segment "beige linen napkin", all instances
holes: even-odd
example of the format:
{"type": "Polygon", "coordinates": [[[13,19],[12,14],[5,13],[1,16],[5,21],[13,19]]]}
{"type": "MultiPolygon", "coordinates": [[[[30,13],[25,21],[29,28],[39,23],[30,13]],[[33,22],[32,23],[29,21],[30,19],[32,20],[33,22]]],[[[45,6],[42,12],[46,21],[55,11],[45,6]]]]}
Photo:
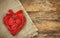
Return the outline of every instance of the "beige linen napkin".
{"type": "Polygon", "coordinates": [[[0,0],[0,38],[29,38],[33,36],[37,35],[37,29],[32,22],[30,18],[26,12],[23,7],[19,1],[20,0],[0,0]],[[21,10],[25,11],[22,13],[25,15],[26,19],[26,23],[24,27],[16,36],[12,36],[9,31],[6,27],[3,22],[3,18],[6,14],[7,12],[8,14],[8,9],[11,9],[15,12],[21,9],[21,10]]]}

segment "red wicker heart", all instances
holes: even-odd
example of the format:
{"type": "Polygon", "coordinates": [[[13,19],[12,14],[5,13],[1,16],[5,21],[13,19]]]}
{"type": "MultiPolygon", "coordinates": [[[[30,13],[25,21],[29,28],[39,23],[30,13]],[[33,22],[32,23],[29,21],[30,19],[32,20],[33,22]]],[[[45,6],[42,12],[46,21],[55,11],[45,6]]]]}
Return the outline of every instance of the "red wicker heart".
{"type": "Polygon", "coordinates": [[[15,36],[23,27],[26,21],[26,19],[24,15],[21,13],[24,11],[20,10],[15,13],[11,10],[9,10],[9,14],[6,14],[6,17],[5,15],[3,19],[4,23],[12,35],[15,36]]]}

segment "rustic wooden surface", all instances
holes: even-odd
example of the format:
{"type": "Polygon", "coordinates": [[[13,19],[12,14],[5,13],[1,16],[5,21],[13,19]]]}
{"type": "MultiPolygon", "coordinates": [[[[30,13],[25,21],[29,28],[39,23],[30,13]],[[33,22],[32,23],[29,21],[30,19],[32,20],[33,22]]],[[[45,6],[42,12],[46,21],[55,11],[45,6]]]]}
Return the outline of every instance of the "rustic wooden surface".
{"type": "Polygon", "coordinates": [[[60,38],[60,0],[27,0],[23,1],[25,0],[20,0],[23,5],[25,9],[28,13],[34,23],[38,29],[39,30],[38,33],[40,33],[36,36],[32,38],[60,38]]]}

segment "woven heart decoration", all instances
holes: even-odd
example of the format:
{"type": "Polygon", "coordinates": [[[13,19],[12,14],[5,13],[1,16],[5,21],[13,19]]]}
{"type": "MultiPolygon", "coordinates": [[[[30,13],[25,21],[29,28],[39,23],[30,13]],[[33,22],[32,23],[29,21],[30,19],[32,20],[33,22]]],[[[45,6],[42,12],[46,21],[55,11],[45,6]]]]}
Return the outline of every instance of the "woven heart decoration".
{"type": "Polygon", "coordinates": [[[3,19],[4,23],[12,35],[15,36],[20,30],[21,32],[21,30],[25,24],[26,20],[25,16],[22,14],[23,12],[24,11],[20,10],[15,13],[10,9],[11,10],[8,10],[9,13],[5,15],[3,19]]]}

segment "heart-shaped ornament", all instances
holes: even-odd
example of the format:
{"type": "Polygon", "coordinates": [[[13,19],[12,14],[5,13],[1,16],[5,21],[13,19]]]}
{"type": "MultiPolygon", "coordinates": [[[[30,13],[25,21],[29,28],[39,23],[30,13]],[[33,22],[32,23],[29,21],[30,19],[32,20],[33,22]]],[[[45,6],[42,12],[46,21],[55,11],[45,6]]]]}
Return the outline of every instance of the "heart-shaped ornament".
{"type": "Polygon", "coordinates": [[[14,36],[22,29],[25,24],[26,20],[25,16],[21,13],[24,11],[20,10],[15,13],[10,9],[9,11],[8,9],[9,14],[6,14],[3,19],[4,23],[12,35],[14,36]]]}

